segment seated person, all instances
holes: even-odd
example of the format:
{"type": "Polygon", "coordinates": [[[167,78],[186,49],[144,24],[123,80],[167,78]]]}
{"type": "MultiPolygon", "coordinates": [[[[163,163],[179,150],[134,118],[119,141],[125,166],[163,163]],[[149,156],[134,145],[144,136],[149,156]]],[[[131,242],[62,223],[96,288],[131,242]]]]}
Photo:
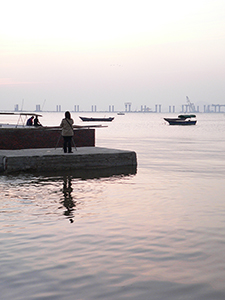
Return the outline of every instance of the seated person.
{"type": "Polygon", "coordinates": [[[33,125],[33,121],[34,117],[33,115],[32,117],[30,117],[27,121],[26,125],[28,126],[32,126],[33,125]]]}
{"type": "Polygon", "coordinates": [[[38,116],[35,116],[34,123],[34,125],[35,127],[42,126],[38,119],[38,116]]]}

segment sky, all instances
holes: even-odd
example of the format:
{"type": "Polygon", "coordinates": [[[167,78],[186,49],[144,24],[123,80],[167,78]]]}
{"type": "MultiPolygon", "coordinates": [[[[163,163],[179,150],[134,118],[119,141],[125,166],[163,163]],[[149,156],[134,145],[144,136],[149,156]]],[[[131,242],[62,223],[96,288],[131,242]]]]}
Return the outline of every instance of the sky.
{"type": "Polygon", "coordinates": [[[130,102],[132,110],[140,110],[142,104],[153,110],[156,104],[162,104],[162,111],[168,110],[168,105],[174,105],[177,109],[186,103],[186,95],[196,105],[202,106],[206,104],[225,104],[225,33],[225,0],[191,0],[187,1],[179,0],[118,0],[62,0],[6,0],[1,5],[0,32],[0,110],[14,110],[15,104],[19,104],[19,110],[34,111],[39,103],[43,110],[55,111],[57,105],[61,105],[62,110],[74,110],[74,105],[79,105],[79,110],[90,111],[93,104],[98,110],[107,111],[112,104],[115,110],[125,110],[125,102],[130,102]]]}

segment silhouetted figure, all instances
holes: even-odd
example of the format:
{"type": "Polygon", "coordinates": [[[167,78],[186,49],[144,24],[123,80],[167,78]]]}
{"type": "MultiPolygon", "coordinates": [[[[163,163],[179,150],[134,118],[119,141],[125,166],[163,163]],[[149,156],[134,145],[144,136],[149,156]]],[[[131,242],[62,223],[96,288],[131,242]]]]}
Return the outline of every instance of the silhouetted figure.
{"type": "Polygon", "coordinates": [[[34,125],[35,127],[42,126],[38,119],[38,116],[35,116],[34,123],[34,125]]]}
{"type": "Polygon", "coordinates": [[[61,122],[60,127],[62,127],[62,135],[64,139],[63,150],[64,148],[64,153],[72,153],[72,149],[71,144],[72,138],[74,134],[72,125],[73,125],[74,122],[73,119],[72,119],[69,111],[66,111],[65,113],[65,117],[61,122]]]}
{"type": "Polygon", "coordinates": [[[33,122],[34,116],[30,117],[27,121],[26,125],[29,126],[33,126],[33,122]]]}
{"type": "Polygon", "coordinates": [[[65,176],[64,179],[63,187],[64,201],[62,202],[66,209],[67,209],[64,213],[65,216],[70,217],[69,220],[72,224],[73,222],[73,218],[72,220],[73,215],[72,213],[74,209],[75,205],[73,198],[71,194],[73,190],[72,188],[71,177],[69,176],[65,176]]]}

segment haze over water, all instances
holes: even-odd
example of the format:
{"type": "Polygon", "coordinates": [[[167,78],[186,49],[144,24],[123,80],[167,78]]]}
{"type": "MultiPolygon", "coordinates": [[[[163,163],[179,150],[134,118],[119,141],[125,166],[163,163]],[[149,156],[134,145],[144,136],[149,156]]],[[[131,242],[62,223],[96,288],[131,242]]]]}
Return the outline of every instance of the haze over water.
{"type": "MultiPolygon", "coordinates": [[[[225,114],[197,114],[197,126],[169,126],[163,121],[164,114],[149,114],[131,113],[124,116],[115,116],[114,121],[106,128],[96,129],[96,146],[120,149],[133,150],[137,153],[138,165],[137,170],[125,170],[119,174],[110,176],[105,173],[78,173],[1,175],[0,180],[0,246],[0,286],[2,299],[22,300],[27,299],[109,299],[194,300],[221,300],[225,298],[225,256],[224,252],[225,236],[225,144],[224,140],[225,122],[225,114]]],[[[45,125],[58,125],[63,115],[58,113],[43,113],[43,117],[40,121],[45,125]]],[[[71,113],[76,123],[81,124],[77,114],[71,113]]]]}
{"type": "Polygon", "coordinates": [[[79,105],[81,111],[90,111],[92,105],[96,105],[98,111],[107,111],[110,105],[114,105],[117,111],[124,109],[124,102],[132,102],[132,111],[139,110],[141,105],[145,105],[154,111],[155,104],[162,104],[162,111],[168,111],[169,105],[179,107],[184,104],[186,95],[203,112],[203,105],[224,104],[225,87],[224,83],[225,69],[225,41],[224,37],[225,25],[225,0],[191,0],[187,1],[173,0],[150,1],[146,0],[101,0],[65,1],[41,0],[37,1],[23,0],[8,0],[2,2],[1,9],[3,13],[0,19],[0,60],[1,64],[0,81],[0,110],[13,110],[16,104],[20,110],[33,111],[39,105],[47,111],[55,111],[57,105],[62,105],[62,110],[74,110],[74,106],[79,105]]]}

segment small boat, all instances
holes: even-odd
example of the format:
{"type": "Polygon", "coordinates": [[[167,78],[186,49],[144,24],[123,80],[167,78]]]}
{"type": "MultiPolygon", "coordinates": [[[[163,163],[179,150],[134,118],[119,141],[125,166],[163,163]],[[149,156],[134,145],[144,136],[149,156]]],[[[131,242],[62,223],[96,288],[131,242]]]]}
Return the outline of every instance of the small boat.
{"type": "MultiPolygon", "coordinates": [[[[42,117],[42,115],[34,113],[13,113],[1,112],[0,115],[3,115],[8,116],[13,115],[18,116],[18,120],[16,124],[2,123],[0,123],[0,128],[27,128],[26,124],[27,118],[32,116],[37,117],[42,117]]],[[[27,126],[30,128],[36,128],[33,126],[27,126]]]]}
{"type": "Polygon", "coordinates": [[[196,118],[196,115],[190,114],[192,115],[179,115],[178,118],[165,118],[163,119],[169,123],[169,125],[195,125],[197,122],[197,120],[192,120],[192,118],[196,118]]]}
{"type": "MultiPolygon", "coordinates": [[[[4,115],[7,117],[7,121],[13,119],[11,116],[18,116],[18,121],[13,124],[5,122],[6,123],[0,123],[0,150],[10,150],[23,149],[46,148],[58,148],[62,147],[63,143],[63,138],[61,138],[61,126],[27,126],[26,123],[28,117],[32,116],[36,116],[41,117],[41,115],[34,113],[28,113],[0,113],[0,117],[4,115]]],[[[79,125],[73,125],[74,133],[74,142],[77,147],[89,147],[87,146],[95,147],[95,128],[107,127],[105,126],[99,125],[94,125],[85,126],[79,125]]]]}
{"type": "Polygon", "coordinates": [[[118,112],[117,115],[125,115],[125,113],[123,112],[118,112]]]}
{"type": "Polygon", "coordinates": [[[82,121],[88,121],[92,122],[90,121],[97,122],[109,122],[113,121],[114,117],[98,117],[100,118],[96,117],[95,118],[91,117],[83,117],[79,116],[82,121]]]}

